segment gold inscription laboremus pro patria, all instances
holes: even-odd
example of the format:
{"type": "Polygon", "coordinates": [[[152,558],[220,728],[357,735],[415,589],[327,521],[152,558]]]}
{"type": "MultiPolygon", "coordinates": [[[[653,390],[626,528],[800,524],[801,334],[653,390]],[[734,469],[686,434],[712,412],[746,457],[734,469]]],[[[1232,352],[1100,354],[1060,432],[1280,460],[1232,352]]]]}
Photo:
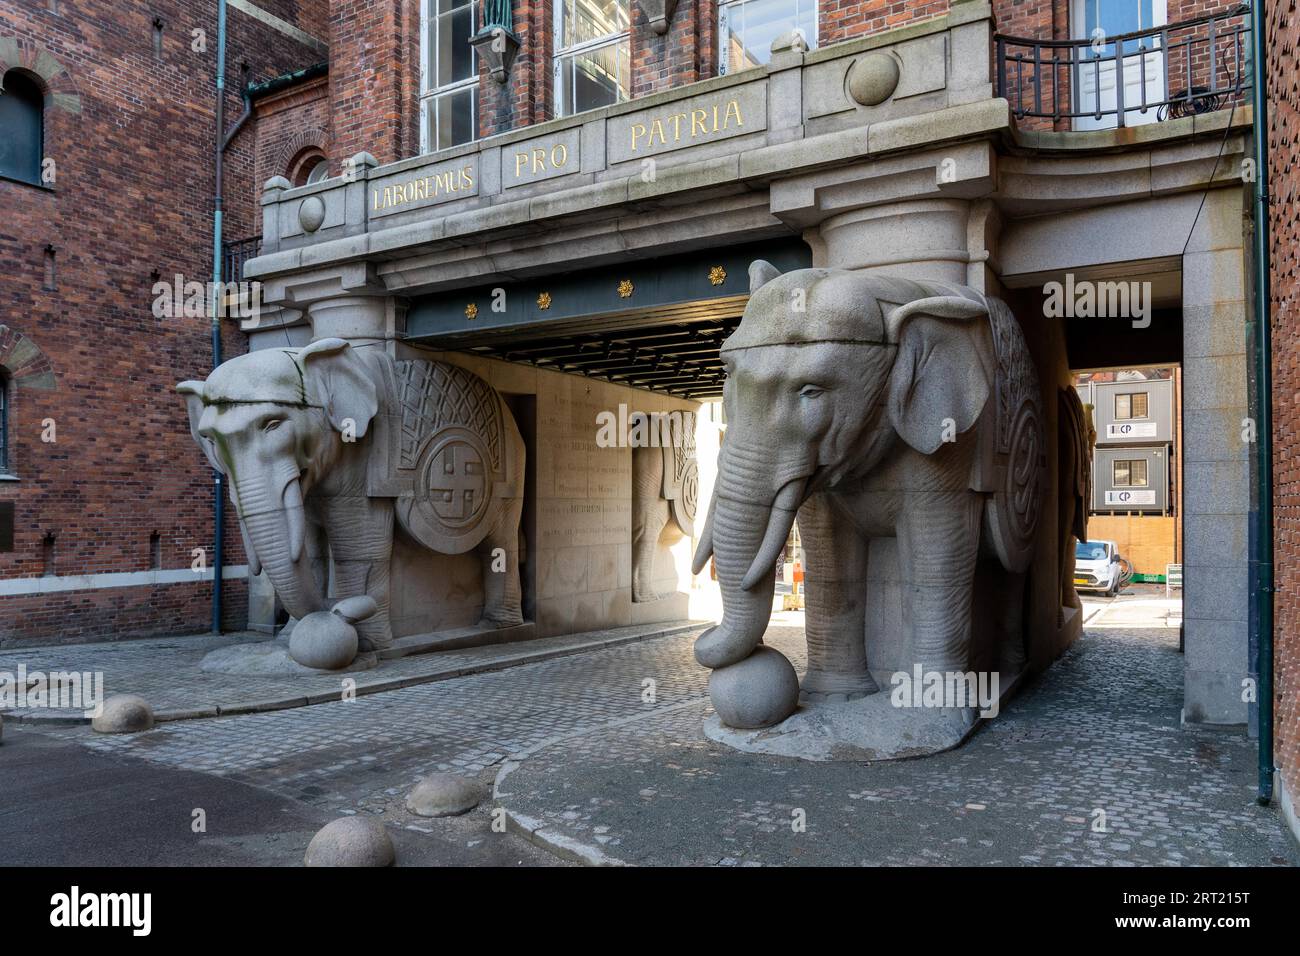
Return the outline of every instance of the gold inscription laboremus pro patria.
{"type": "Polygon", "coordinates": [[[474,186],[474,169],[471,164],[458,169],[452,169],[412,179],[405,182],[375,188],[372,192],[372,211],[378,211],[410,203],[472,190],[474,186]]]}
{"type": "Polygon", "coordinates": [[[568,147],[563,143],[557,143],[549,149],[537,147],[522,151],[516,151],[514,155],[515,165],[514,175],[516,180],[527,176],[535,176],[550,171],[562,170],[567,164],[569,157],[568,147]]]}
{"type": "Polygon", "coordinates": [[[658,145],[662,146],[688,139],[707,137],[733,128],[738,129],[745,127],[739,99],[732,99],[724,105],[720,103],[714,104],[711,109],[699,108],[673,113],[666,117],[631,124],[629,132],[632,152],[658,145]]]}

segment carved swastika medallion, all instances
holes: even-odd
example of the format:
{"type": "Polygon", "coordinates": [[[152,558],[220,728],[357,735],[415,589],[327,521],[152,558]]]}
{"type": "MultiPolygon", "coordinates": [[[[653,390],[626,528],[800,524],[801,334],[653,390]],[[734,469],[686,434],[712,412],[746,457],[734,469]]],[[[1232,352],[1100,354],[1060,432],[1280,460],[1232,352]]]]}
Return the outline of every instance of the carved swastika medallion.
{"type": "Polygon", "coordinates": [[[428,459],[425,486],[428,490],[430,505],[444,525],[450,528],[463,528],[471,526],[480,520],[488,502],[490,492],[489,479],[481,451],[463,438],[448,438],[434,448],[428,459]]]}

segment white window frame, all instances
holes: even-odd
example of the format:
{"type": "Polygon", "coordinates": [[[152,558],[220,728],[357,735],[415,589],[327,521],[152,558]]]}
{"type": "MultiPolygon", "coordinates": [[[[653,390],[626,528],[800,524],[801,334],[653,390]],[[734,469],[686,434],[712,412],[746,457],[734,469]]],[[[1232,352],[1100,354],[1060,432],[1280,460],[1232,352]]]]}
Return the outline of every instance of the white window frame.
{"type": "MultiPolygon", "coordinates": [[[[557,118],[579,114],[577,110],[571,113],[566,111],[566,105],[562,100],[562,75],[565,64],[574,61],[579,55],[626,42],[630,69],[630,31],[632,19],[635,15],[634,3],[629,2],[629,30],[610,34],[568,47],[560,47],[563,30],[563,19],[565,4],[571,0],[553,0],[553,58],[552,94],[555,101],[555,114],[557,118]]],[[[625,102],[633,98],[630,88],[615,103],[625,102]]]]}
{"type": "Polygon", "coordinates": [[[1112,464],[1112,488],[1145,488],[1150,487],[1150,462],[1144,458],[1127,458],[1125,459],[1113,459],[1112,464]],[[1122,463],[1127,466],[1129,474],[1128,481],[1122,484],[1117,480],[1117,466],[1122,463]],[[1143,479],[1140,483],[1133,480],[1134,465],[1140,463],[1143,467],[1143,479]]]}
{"type": "Polygon", "coordinates": [[[1116,421],[1146,421],[1150,419],[1150,393],[1145,391],[1115,393],[1115,402],[1114,417],[1116,421]],[[1145,411],[1141,416],[1133,413],[1134,398],[1138,396],[1142,396],[1145,406],[1145,411]],[[1129,413],[1123,417],[1119,413],[1119,398],[1129,398],[1129,413]]]}
{"type": "MultiPolygon", "coordinates": [[[[424,154],[438,151],[439,147],[433,142],[434,134],[430,120],[429,105],[431,101],[450,97],[465,90],[479,85],[479,74],[476,68],[467,79],[440,87],[433,87],[430,79],[436,75],[434,63],[435,52],[431,37],[430,23],[438,18],[435,12],[437,0],[421,0],[420,28],[421,32],[420,50],[421,54],[419,107],[420,113],[420,152],[424,154]]],[[[471,0],[473,26],[470,36],[474,35],[482,28],[483,8],[482,0],[471,0]]],[[[474,113],[474,135],[469,142],[478,141],[478,103],[476,99],[474,113]]],[[[474,58],[477,67],[477,53],[471,53],[474,58]]]]}
{"type": "MultiPolygon", "coordinates": [[[[719,75],[726,75],[729,71],[728,55],[729,51],[729,44],[725,42],[727,20],[732,10],[743,6],[752,0],[724,0],[718,3],[717,18],[717,66],[719,75]]],[[[820,0],[809,0],[814,11],[812,36],[805,37],[811,50],[817,48],[819,41],[820,17],[820,0]]],[[[806,0],[792,0],[797,9],[806,0]]]]}

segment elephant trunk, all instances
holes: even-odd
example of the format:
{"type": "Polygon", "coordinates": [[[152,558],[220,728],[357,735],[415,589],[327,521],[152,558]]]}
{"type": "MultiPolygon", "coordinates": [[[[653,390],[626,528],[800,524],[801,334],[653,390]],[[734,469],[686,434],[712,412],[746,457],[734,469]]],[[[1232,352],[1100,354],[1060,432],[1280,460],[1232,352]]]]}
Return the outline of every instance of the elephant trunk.
{"type": "Polygon", "coordinates": [[[790,532],[807,484],[806,478],[794,478],[781,487],[773,503],[769,495],[757,493],[758,474],[745,466],[744,457],[725,454],[705,534],[713,553],[723,600],[723,622],[705,632],[695,643],[695,657],[701,665],[716,669],[744,660],[761,641],[771,616],[775,561],[790,532]]]}
{"type": "Polygon", "coordinates": [[[326,603],[314,576],[310,561],[305,559],[306,519],[300,482],[296,477],[288,482],[278,500],[270,495],[267,483],[247,484],[239,488],[240,517],[246,548],[251,548],[250,567],[260,565],[266,572],[286,610],[294,617],[300,619],[307,614],[324,609],[326,603]]]}

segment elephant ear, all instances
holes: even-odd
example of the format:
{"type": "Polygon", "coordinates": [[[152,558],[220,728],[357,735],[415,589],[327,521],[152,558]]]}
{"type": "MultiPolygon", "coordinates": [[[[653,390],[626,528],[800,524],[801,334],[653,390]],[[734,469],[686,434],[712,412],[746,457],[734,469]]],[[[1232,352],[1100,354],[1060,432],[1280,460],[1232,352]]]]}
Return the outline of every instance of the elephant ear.
{"type": "Polygon", "coordinates": [[[749,290],[751,295],[758,291],[761,287],[780,275],[781,271],[768,261],[759,259],[751,263],[748,272],[750,286],[749,290]]]}
{"type": "Polygon", "coordinates": [[[325,338],[310,344],[299,351],[298,360],[302,367],[308,394],[319,398],[332,426],[339,431],[345,431],[350,420],[355,438],[363,438],[378,409],[378,393],[370,370],[349,343],[339,338],[325,338]]]}
{"type": "Polygon", "coordinates": [[[889,313],[887,323],[891,339],[897,341],[898,349],[888,394],[888,408],[891,424],[908,445],[925,454],[935,453],[945,440],[968,430],[976,423],[986,404],[991,390],[990,376],[983,359],[977,321],[987,316],[984,305],[958,296],[943,296],[906,303],[889,313]]]}
{"type": "Polygon", "coordinates": [[[225,474],[227,469],[221,464],[214,443],[199,433],[199,422],[206,406],[204,398],[206,382],[191,380],[178,383],[175,389],[185,400],[192,437],[202,450],[205,456],[216,471],[225,474]]]}

